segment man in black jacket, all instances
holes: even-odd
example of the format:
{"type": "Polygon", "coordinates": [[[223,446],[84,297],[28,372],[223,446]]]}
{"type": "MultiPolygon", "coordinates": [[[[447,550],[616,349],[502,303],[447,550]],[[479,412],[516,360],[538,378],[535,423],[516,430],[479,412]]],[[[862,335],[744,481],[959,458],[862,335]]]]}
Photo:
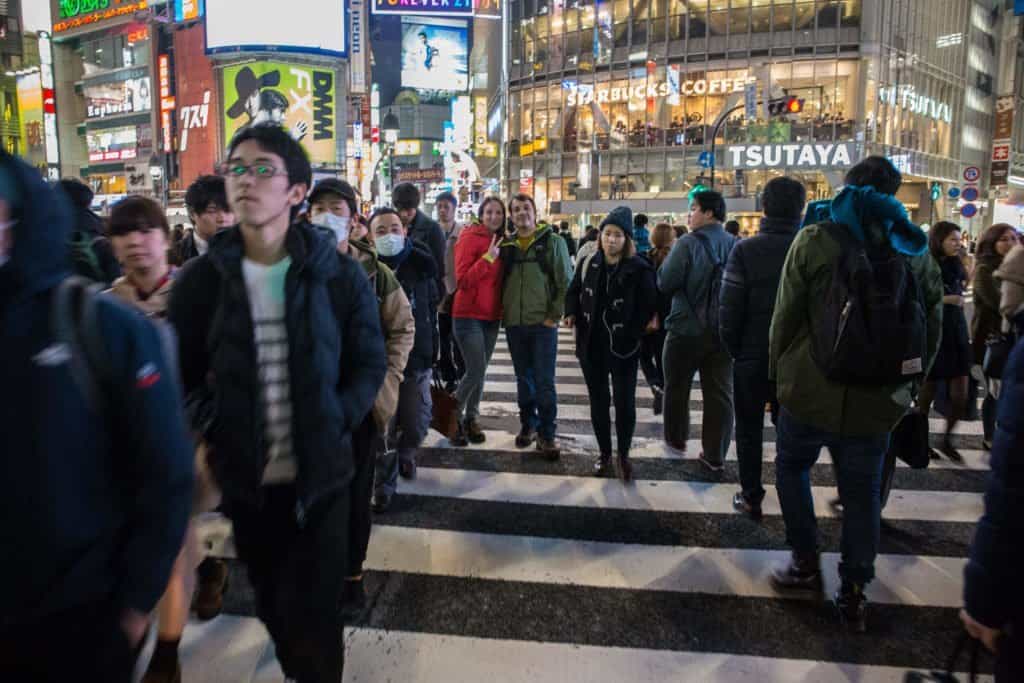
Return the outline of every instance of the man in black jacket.
{"type": "Polygon", "coordinates": [[[727,262],[721,294],[719,318],[721,337],[734,361],[734,400],[736,419],[735,435],[742,490],[734,495],[733,508],[758,520],[761,516],[761,503],[765,495],[761,480],[763,452],[762,448],[765,405],[771,403],[773,421],[778,411],[774,383],[768,379],[768,336],[783,265],[789,248],[798,230],[807,194],[802,184],[788,177],[779,177],[767,182],[762,197],[764,215],[758,236],[736,243],[727,262]]]}
{"type": "Polygon", "coordinates": [[[257,610],[275,643],[277,655],[286,676],[302,681],[341,681],[344,660],[343,623],[338,611],[346,573],[350,506],[349,485],[354,473],[352,434],[369,412],[387,369],[376,299],[360,264],[335,250],[335,244],[310,224],[292,222],[311,182],[311,167],[303,149],[283,128],[272,126],[250,126],[233,138],[224,167],[229,203],[240,224],[215,235],[206,254],[190,261],[177,278],[169,306],[169,318],[179,333],[181,367],[194,430],[207,441],[210,467],[223,493],[225,514],[232,520],[237,557],[246,564],[255,593],[257,610]]]}
{"type": "Polygon", "coordinates": [[[224,178],[214,175],[203,175],[198,178],[187,188],[184,200],[193,229],[181,240],[172,261],[177,265],[181,265],[195,257],[206,253],[210,241],[216,233],[232,226],[235,222],[234,215],[228,205],[224,178]]]}
{"type": "Polygon", "coordinates": [[[184,421],[180,393],[157,330],[138,313],[109,296],[89,294],[78,324],[65,251],[54,247],[65,243],[74,221],[62,195],[46,187],[34,168],[0,151],[0,355],[0,432],[4,440],[0,478],[6,485],[0,500],[0,537],[6,560],[0,566],[0,681],[106,681],[128,683],[154,606],[162,595],[183,539],[192,499],[193,448],[184,421]]]}
{"type": "Polygon", "coordinates": [[[109,241],[104,235],[103,220],[90,209],[94,195],[91,188],[77,178],[66,178],[59,181],[58,185],[70,201],[73,212],[73,226],[68,241],[73,273],[108,286],[121,275],[121,270],[109,241]]]}
{"type": "Polygon", "coordinates": [[[410,238],[426,245],[434,258],[436,269],[437,290],[441,293],[445,292],[445,278],[446,268],[445,261],[446,241],[444,232],[438,223],[418,209],[421,199],[419,191],[413,183],[401,183],[394,188],[392,195],[392,202],[410,238]]]}
{"type": "Polygon", "coordinates": [[[416,476],[416,453],[428,433],[432,412],[432,401],[430,389],[436,341],[437,309],[440,299],[435,277],[436,273],[435,263],[427,246],[412,237],[395,210],[382,207],[370,217],[369,226],[380,261],[393,270],[409,301],[415,322],[414,344],[408,358],[399,392],[397,411],[389,426],[387,450],[378,463],[373,507],[376,512],[386,512],[397,489],[398,474],[409,480],[416,476]]]}

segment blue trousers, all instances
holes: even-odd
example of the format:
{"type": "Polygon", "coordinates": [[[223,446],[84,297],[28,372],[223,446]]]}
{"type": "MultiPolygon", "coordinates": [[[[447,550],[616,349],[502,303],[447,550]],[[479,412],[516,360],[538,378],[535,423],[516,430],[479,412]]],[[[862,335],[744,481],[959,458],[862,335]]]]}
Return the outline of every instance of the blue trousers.
{"type": "Polygon", "coordinates": [[[557,329],[539,324],[508,327],[506,333],[517,381],[517,392],[521,427],[536,430],[541,438],[554,439],[557,414],[557,396],[555,386],[557,343],[557,329]]]}
{"type": "Polygon", "coordinates": [[[840,498],[843,506],[840,575],[843,581],[865,585],[874,578],[874,562],[879,546],[881,503],[880,497],[883,464],[890,437],[888,433],[864,437],[846,437],[831,433],[800,423],[783,406],[777,425],[776,485],[785,523],[787,541],[797,553],[808,554],[817,552],[817,528],[809,474],[823,446],[828,447],[834,462],[840,498]]]}
{"type": "Polygon", "coordinates": [[[416,450],[420,447],[429,430],[432,413],[432,400],[430,390],[432,375],[431,368],[407,375],[400,386],[397,412],[389,425],[385,451],[377,458],[375,484],[375,491],[391,495],[396,492],[400,461],[415,461],[416,450]]]}
{"type": "Polygon", "coordinates": [[[459,417],[474,420],[479,416],[479,406],[482,396],[486,371],[495,347],[500,325],[500,321],[489,321],[467,318],[455,318],[453,322],[454,337],[464,360],[465,372],[455,393],[459,410],[459,417]]]}

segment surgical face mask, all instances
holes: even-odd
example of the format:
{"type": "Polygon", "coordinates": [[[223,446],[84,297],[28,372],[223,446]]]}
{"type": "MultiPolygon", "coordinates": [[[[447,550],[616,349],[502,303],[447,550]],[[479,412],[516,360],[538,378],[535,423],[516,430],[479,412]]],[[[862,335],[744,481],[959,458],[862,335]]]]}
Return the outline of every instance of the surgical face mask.
{"type": "Polygon", "coordinates": [[[376,238],[375,243],[379,255],[389,257],[399,254],[404,249],[404,236],[390,233],[376,238]]]}
{"type": "Polygon", "coordinates": [[[350,218],[338,216],[329,211],[327,211],[316,216],[313,220],[313,224],[322,227],[329,229],[335,234],[337,243],[341,243],[349,238],[349,230],[350,218]]]}

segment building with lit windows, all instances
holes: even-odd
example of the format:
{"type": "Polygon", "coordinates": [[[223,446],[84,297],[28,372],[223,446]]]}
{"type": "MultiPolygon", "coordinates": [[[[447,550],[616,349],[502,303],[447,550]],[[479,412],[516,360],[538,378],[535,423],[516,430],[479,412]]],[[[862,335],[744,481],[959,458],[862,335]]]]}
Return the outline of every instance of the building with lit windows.
{"type": "Polygon", "coordinates": [[[890,156],[907,178],[899,196],[921,223],[955,216],[958,206],[945,191],[962,183],[964,168],[978,166],[982,195],[987,189],[996,91],[993,80],[999,56],[997,37],[1009,17],[1002,3],[974,0],[702,0],[512,0],[508,5],[509,90],[506,191],[532,193],[542,213],[593,224],[614,205],[625,202],[654,219],[684,224],[687,193],[696,185],[713,185],[727,196],[730,213],[746,231],[756,230],[759,190],[773,176],[784,173],[804,181],[811,198],[831,196],[849,166],[868,153],[890,156]],[[769,114],[769,101],[791,96],[799,113],[769,114]],[[933,203],[936,182],[941,196],[933,203]]]}

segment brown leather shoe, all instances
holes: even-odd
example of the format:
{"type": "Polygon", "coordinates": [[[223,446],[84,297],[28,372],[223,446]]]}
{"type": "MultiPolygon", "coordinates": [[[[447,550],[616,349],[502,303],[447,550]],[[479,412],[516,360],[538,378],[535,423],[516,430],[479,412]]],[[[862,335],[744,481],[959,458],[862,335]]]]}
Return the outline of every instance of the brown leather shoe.
{"type": "Polygon", "coordinates": [[[469,442],[473,444],[483,444],[486,440],[486,436],[479,424],[475,419],[466,420],[465,427],[465,431],[469,442]]]}
{"type": "Polygon", "coordinates": [[[203,621],[211,619],[219,615],[222,609],[223,601],[223,595],[226,590],[229,579],[229,573],[226,563],[221,560],[213,558],[208,558],[203,562],[207,564],[200,573],[197,590],[192,606],[198,618],[203,621]]]}
{"type": "Polygon", "coordinates": [[[536,449],[541,453],[544,458],[550,461],[557,461],[560,457],[560,450],[553,439],[546,439],[538,436],[536,449]]]}

